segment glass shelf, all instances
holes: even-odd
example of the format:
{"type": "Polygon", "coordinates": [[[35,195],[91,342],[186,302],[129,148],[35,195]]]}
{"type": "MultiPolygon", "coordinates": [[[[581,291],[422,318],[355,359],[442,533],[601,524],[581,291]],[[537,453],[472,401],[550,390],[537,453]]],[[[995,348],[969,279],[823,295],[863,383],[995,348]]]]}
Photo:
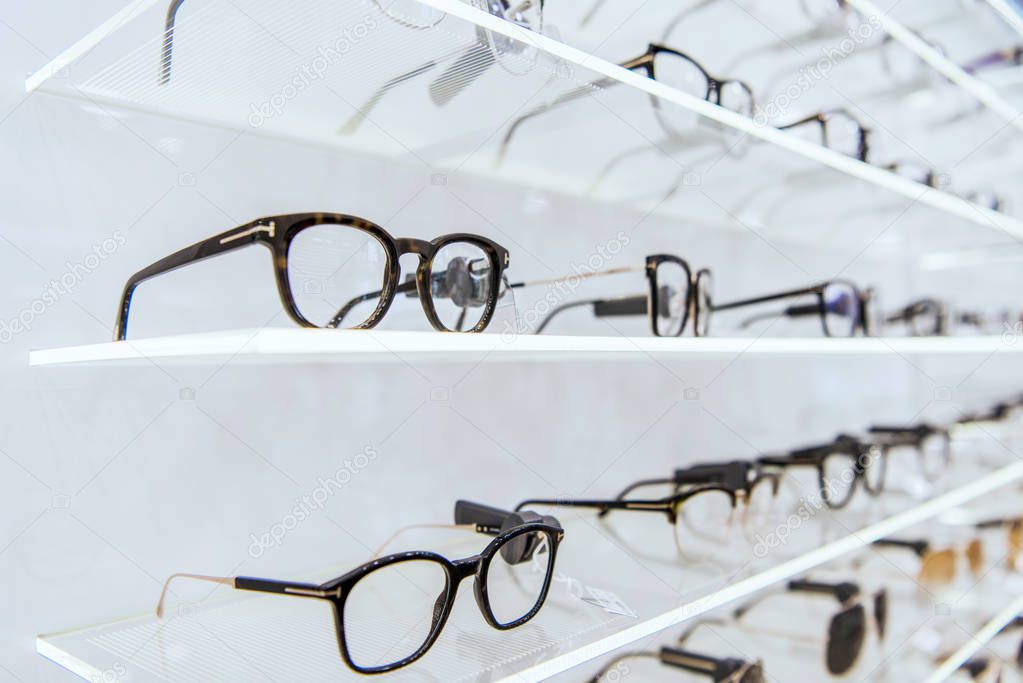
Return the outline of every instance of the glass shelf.
{"type": "MultiPolygon", "coordinates": [[[[536,619],[517,629],[502,634],[485,626],[468,594],[463,594],[440,640],[420,662],[392,676],[396,680],[481,681],[541,681],[861,549],[873,542],[983,498],[988,505],[1000,499],[993,494],[1023,478],[1023,461],[978,476],[975,464],[967,460],[947,480],[970,482],[912,503],[893,495],[873,502],[860,495],[848,509],[810,516],[786,542],[758,554],[754,547],[762,542],[739,532],[709,553],[694,535],[690,562],[680,563],[668,526],[646,515],[624,515],[622,521],[599,521],[589,515],[561,515],[567,534],[550,598],[536,619]]],[[[87,680],[118,670],[119,680],[192,680],[196,678],[247,679],[259,674],[285,680],[301,670],[305,680],[359,680],[340,660],[333,637],[333,621],[322,603],[278,597],[232,597],[226,600],[210,599],[195,603],[172,601],[164,621],[149,615],[38,637],[38,652],[87,680]]]]}

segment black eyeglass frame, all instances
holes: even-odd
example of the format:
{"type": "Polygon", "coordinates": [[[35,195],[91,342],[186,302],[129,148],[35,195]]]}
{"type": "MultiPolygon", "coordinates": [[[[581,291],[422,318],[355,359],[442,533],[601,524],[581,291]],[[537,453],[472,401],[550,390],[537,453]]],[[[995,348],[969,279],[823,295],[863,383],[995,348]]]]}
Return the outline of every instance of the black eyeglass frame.
{"type": "Polygon", "coordinates": [[[884,490],[887,470],[887,454],[885,446],[867,442],[845,435],[840,435],[831,443],[794,450],[784,455],[774,456],[770,455],[762,456],[756,460],[760,466],[785,468],[792,467],[813,467],[817,470],[820,495],[829,508],[836,510],[846,507],[853,497],[858,482],[862,483],[864,490],[873,497],[879,496],[884,490]],[[848,494],[841,500],[832,499],[825,471],[825,459],[833,456],[845,456],[853,458],[853,479],[849,484],[848,494]],[[869,466],[874,467],[879,465],[882,469],[876,487],[866,475],[867,468],[864,464],[865,457],[870,457],[869,466]]]}
{"type": "Polygon", "coordinates": [[[428,322],[438,331],[451,331],[442,322],[436,310],[431,289],[432,261],[437,252],[445,246],[455,243],[470,243],[486,253],[490,269],[489,295],[478,323],[466,332],[482,332],[489,324],[496,308],[502,277],[510,261],[508,250],[484,236],[467,233],[454,233],[441,236],[429,241],[413,238],[394,238],[383,228],[368,220],[347,214],[323,212],[279,215],[259,218],[184,248],[155,262],[131,276],[125,285],[120,302],[114,334],[114,341],[125,341],[131,304],[135,290],[142,282],[185,266],[254,244],[259,244],[271,250],[276,286],[282,306],[291,319],[301,327],[319,328],[303,316],[295,302],[288,272],[288,256],[291,243],[302,230],[322,225],[335,225],[362,231],[375,239],[385,252],[386,262],[382,270],[382,286],[376,308],[356,329],[369,329],[375,327],[388,311],[397,293],[417,292],[428,322]],[[401,283],[399,258],[408,252],[420,257],[415,280],[401,283]]]}
{"type": "MultiPolygon", "coordinates": [[[[558,547],[564,536],[564,530],[554,517],[545,516],[536,521],[526,522],[503,531],[485,524],[476,524],[476,532],[496,536],[480,554],[453,561],[431,551],[411,551],[388,555],[368,562],[337,578],[317,584],[241,576],[233,577],[208,577],[184,574],[174,575],[224,583],[238,590],[268,593],[326,600],[332,605],[339,652],[345,664],[360,674],[381,674],[407,666],[424,656],[437,640],[451,613],[460,583],[466,578],[474,577],[474,596],[485,621],[496,630],[507,630],[520,626],[535,617],[545,602],[553,577],[558,547]],[[345,603],[358,582],[375,571],[398,564],[412,561],[425,561],[438,564],[445,572],[445,590],[442,603],[438,602],[429,634],[420,647],[410,655],[391,663],[372,667],[361,666],[353,661],[348,648],[344,618],[345,603]],[[547,540],[549,556],[546,574],[536,603],[524,616],[503,624],[497,620],[490,605],[487,580],[489,566],[495,555],[519,536],[536,533],[542,534],[547,540]]],[[[158,615],[162,608],[162,595],[158,615]]]]}
{"type": "MultiPolygon", "coordinates": [[[[751,113],[755,106],[755,100],[751,86],[739,79],[720,79],[712,75],[697,61],[687,54],[673,48],[657,43],[649,43],[647,51],[636,57],[619,64],[622,68],[630,70],[644,69],[651,80],[657,80],[655,66],[655,59],[658,55],[665,54],[671,55],[685,60],[692,64],[707,79],[707,89],[703,99],[721,107],[721,95],[723,87],[729,84],[738,84],[749,96],[751,113]]],[[[660,100],[654,98],[655,104],[660,107],[660,100]]]]}
{"type": "Polygon", "coordinates": [[[825,148],[832,149],[829,144],[828,125],[833,116],[840,115],[849,119],[857,125],[858,133],[857,154],[853,157],[864,163],[868,162],[870,149],[869,142],[870,130],[865,127],[849,112],[843,108],[821,111],[801,119],[776,127],[780,130],[790,130],[804,125],[816,123],[819,127],[822,143],[825,148]]]}

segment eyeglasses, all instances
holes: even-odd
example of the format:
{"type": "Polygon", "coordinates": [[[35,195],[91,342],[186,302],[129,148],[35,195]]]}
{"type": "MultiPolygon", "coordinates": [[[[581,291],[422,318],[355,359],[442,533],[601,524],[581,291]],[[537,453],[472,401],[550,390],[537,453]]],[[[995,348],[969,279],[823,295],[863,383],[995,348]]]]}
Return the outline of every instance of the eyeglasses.
{"type": "Polygon", "coordinates": [[[814,297],[815,303],[790,305],[780,311],[759,314],[743,320],[740,326],[744,328],[761,321],[782,318],[793,319],[819,317],[822,329],[826,337],[853,337],[859,332],[869,336],[869,296],[852,283],[844,280],[830,280],[808,287],[720,304],[710,301],[709,310],[713,312],[725,311],[788,299],[814,297]]]}
{"type": "MultiPolygon", "coordinates": [[[[693,278],[691,269],[685,260],[671,255],[648,256],[646,268],[650,286],[648,294],[609,298],[598,298],[567,302],[553,308],[536,329],[536,333],[542,332],[558,314],[579,307],[590,306],[595,317],[649,316],[652,333],[656,336],[680,336],[685,330],[691,315],[694,336],[707,336],[710,332],[712,313],[788,299],[814,297],[816,303],[792,305],[781,310],[752,317],[743,322],[743,328],[761,320],[783,317],[793,319],[819,316],[825,336],[850,337],[860,332],[869,336],[870,326],[868,320],[871,292],[858,289],[854,284],[843,280],[828,281],[809,287],[744,300],[718,304],[713,301],[714,279],[710,269],[699,269],[693,278]]],[[[582,278],[638,271],[638,268],[619,268],[595,273],[584,273],[575,277],[582,278]]],[[[510,288],[557,282],[567,278],[509,284],[510,288]]]]}
{"type": "Polygon", "coordinates": [[[972,575],[978,577],[982,576],[984,565],[984,556],[983,545],[980,539],[972,539],[963,548],[951,547],[935,548],[928,541],[920,540],[881,539],[874,542],[873,546],[906,549],[912,551],[922,560],[916,579],[919,583],[929,585],[945,585],[953,583],[957,575],[958,557],[962,554],[972,575]]]}
{"type": "Polygon", "coordinates": [[[379,324],[398,293],[419,298],[429,323],[438,331],[482,332],[492,319],[500,293],[500,285],[510,257],[506,249],[482,236],[464,233],[448,234],[429,241],[411,238],[395,239],[378,225],[358,217],[332,213],[307,213],[264,217],[202,241],[170,255],[134,274],[124,286],[114,340],[125,340],[132,297],[141,282],[190,264],[255,244],[266,246],[272,252],[276,284],[282,305],[293,321],[304,327],[369,329],[379,324]],[[414,278],[400,283],[399,256],[409,253],[419,256],[419,266],[414,278]]]}
{"type": "MultiPolygon", "coordinates": [[[[660,44],[650,43],[646,52],[618,65],[629,70],[643,70],[647,76],[686,94],[712,103],[739,114],[752,117],[755,107],[752,89],[742,80],[713,77],[698,61],[684,53],[660,44]]],[[[548,103],[532,109],[516,119],[510,124],[500,145],[497,158],[503,159],[511,140],[525,122],[565,104],[593,94],[596,90],[617,85],[619,80],[606,78],[562,94],[548,103]]],[[[665,104],[659,98],[651,97],[655,115],[665,132],[674,136],[681,136],[691,131],[699,117],[696,113],[673,103],[665,104]]]]}
{"type": "Polygon", "coordinates": [[[557,519],[528,512],[510,513],[461,500],[456,506],[456,527],[496,537],[479,555],[453,561],[428,551],[403,552],[374,559],[337,578],[318,584],[248,577],[218,577],[190,574],[173,574],[165,583],[156,612],[161,618],[169,584],[177,577],[225,584],[235,589],[326,600],[331,604],[335,617],[336,635],[341,657],[350,668],[362,674],[384,673],[409,665],[424,655],[436,641],[451,612],[460,582],[473,576],[475,597],[485,621],[496,630],[509,630],[532,620],[544,603],[552,579],[557,550],[564,533],[557,519]]]}
{"type": "Polygon", "coordinates": [[[650,320],[651,331],[656,336],[679,336],[687,324],[690,311],[692,280],[688,263],[679,257],[667,254],[647,255],[644,267],[623,267],[541,280],[510,283],[507,288],[512,289],[628,273],[645,272],[649,286],[648,293],[640,296],[611,299],[592,299],[568,302],[553,307],[534,330],[536,334],[542,333],[555,317],[571,309],[591,305],[596,317],[647,315],[650,320]]]}
{"type": "MultiPolygon", "coordinates": [[[[942,183],[943,176],[934,169],[918,163],[909,161],[898,161],[883,165],[881,168],[901,177],[925,186],[937,189],[942,183]]],[[[973,191],[963,194],[949,190],[951,194],[993,211],[1004,211],[1005,203],[1001,197],[989,191],[973,191]]]]}
{"type": "Polygon", "coordinates": [[[676,648],[663,647],[658,651],[647,651],[626,653],[613,659],[594,676],[590,679],[590,683],[600,683],[605,675],[613,671],[623,661],[640,658],[652,658],[658,660],[661,664],[708,677],[715,683],[761,683],[765,681],[762,661],[752,662],[735,658],[718,658],[676,648]]]}
{"type": "MultiPolygon", "coordinates": [[[[687,54],[661,44],[650,43],[646,52],[621,64],[623,68],[631,70],[643,69],[649,78],[666,84],[684,93],[707,101],[744,116],[752,117],[754,109],[754,97],[751,89],[743,80],[714,77],[698,62],[687,54]]],[[[661,101],[654,97],[653,103],[660,122],[667,131],[678,134],[692,128],[693,115],[690,111],[674,105],[662,106],[661,101]]]]}
{"type": "MultiPolygon", "coordinates": [[[[542,31],[543,8],[544,0],[522,0],[513,4],[505,0],[469,0],[477,8],[522,27],[538,32],[542,31]]],[[[372,0],[378,9],[386,16],[397,23],[408,28],[422,29],[434,27],[446,16],[444,12],[417,2],[405,0],[372,0]]],[[[159,85],[166,85],[171,77],[177,15],[185,0],[171,0],[166,12],[159,73],[159,85]]],[[[509,54],[520,54],[529,48],[523,43],[486,30],[486,38],[494,52],[491,57],[509,54]]]]}
{"type": "Polygon", "coordinates": [[[913,336],[941,336],[947,332],[947,310],[945,304],[935,299],[925,298],[911,302],[902,308],[885,316],[883,320],[884,325],[907,324],[913,336]]]}
{"type": "Polygon", "coordinates": [[[951,460],[951,438],[948,429],[928,424],[907,427],[895,426],[872,426],[867,430],[871,436],[880,439],[889,455],[902,448],[915,449],[920,469],[925,479],[933,482],[946,471],[951,460]]]}
{"type": "MultiPolygon", "coordinates": [[[[719,485],[736,492],[736,505],[743,503],[742,524],[748,528],[762,528],[771,517],[779,491],[781,478],[779,473],[764,472],[754,462],[738,460],[733,462],[700,464],[677,469],[670,478],[656,478],[639,480],[629,485],[616,496],[616,500],[623,500],[639,489],[653,487],[672,486],[676,493],[681,493],[688,487],[712,485],[719,485]]],[[[611,510],[604,510],[598,513],[598,517],[605,517],[611,510]]],[[[729,520],[726,516],[721,522],[727,524],[729,520]]],[[[719,532],[709,528],[710,534],[719,532]]]]}
{"type": "Polygon", "coordinates": [[[820,493],[825,503],[832,509],[840,509],[849,503],[858,481],[862,481],[863,487],[871,496],[878,496],[884,489],[887,459],[883,448],[875,444],[868,444],[847,435],[840,435],[832,443],[796,450],[781,456],[762,456],[758,461],[761,466],[786,468],[793,467],[812,467],[817,469],[820,493]]]}
{"type": "Polygon", "coordinates": [[[851,113],[844,109],[835,109],[820,112],[790,123],[778,126],[778,130],[792,130],[813,125],[819,132],[820,144],[827,148],[857,159],[866,163],[869,153],[869,146],[868,142],[869,132],[851,113]]]}
{"type": "Polygon", "coordinates": [[[547,499],[529,499],[518,504],[515,509],[557,507],[596,509],[601,512],[624,510],[664,514],[673,528],[676,548],[680,553],[685,553],[685,547],[693,540],[688,535],[690,531],[696,531],[698,535],[712,536],[716,539],[720,539],[720,531],[732,523],[739,500],[745,498],[745,493],[725,486],[710,484],[693,486],[667,497],[647,499],[573,499],[569,498],[547,499]]]}
{"type": "MultiPolygon", "coordinates": [[[[867,615],[859,586],[851,582],[825,583],[802,580],[794,580],[787,584],[784,591],[815,595],[832,596],[839,601],[841,608],[830,620],[825,645],[825,659],[828,672],[834,675],[842,675],[853,669],[862,652],[867,630],[867,615]]],[[[881,589],[871,596],[874,620],[879,640],[883,640],[886,632],[888,609],[887,590],[881,589]]],[[[737,608],[732,614],[737,621],[767,598],[780,593],[770,592],[757,595],[749,602],[737,608]]]]}

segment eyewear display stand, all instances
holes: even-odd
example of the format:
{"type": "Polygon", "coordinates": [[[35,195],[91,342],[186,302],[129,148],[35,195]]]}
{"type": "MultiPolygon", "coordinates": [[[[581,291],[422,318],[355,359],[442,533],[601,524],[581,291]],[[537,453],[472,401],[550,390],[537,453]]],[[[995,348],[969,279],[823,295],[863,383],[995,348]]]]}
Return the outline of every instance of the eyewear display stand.
{"type": "MultiPolygon", "coordinates": [[[[392,674],[396,680],[464,680],[541,681],[671,627],[805,573],[818,566],[866,548],[869,544],[981,498],[989,499],[1023,479],[1023,462],[1016,462],[920,503],[819,547],[812,528],[791,537],[788,552],[768,555],[764,563],[737,567],[732,571],[673,562],[658,568],[658,581],[651,581],[648,568],[641,567],[616,543],[593,531],[593,521],[568,518],[565,534],[591,549],[580,562],[561,565],[546,608],[533,623],[502,635],[488,631],[476,614],[455,615],[458,626],[415,667],[392,674]]],[[[224,679],[247,678],[261,673],[275,679],[288,678],[284,672],[306,671],[306,680],[359,680],[361,676],[339,666],[333,640],[321,638],[326,612],[315,618],[301,601],[261,597],[168,608],[169,619],[148,615],[37,638],[39,653],[89,681],[107,672],[122,669],[121,678],[138,681],[192,678],[220,670],[224,679]],[[289,629],[263,629],[266,623],[289,623],[289,629]]],[[[464,601],[459,609],[471,611],[473,606],[464,601]]]]}
{"type": "Polygon", "coordinates": [[[216,362],[229,358],[236,362],[300,363],[305,362],[394,362],[413,359],[443,362],[543,362],[646,359],[652,355],[667,358],[733,358],[739,356],[853,356],[876,357],[913,356],[937,357],[971,355],[985,357],[993,353],[1022,353],[1023,344],[1009,344],[1001,337],[835,338],[676,338],[604,336],[504,335],[499,333],[478,335],[425,332],[262,328],[142,339],[33,351],[28,363],[38,366],[216,362]]]}
{"type": "MultiPolygon", "coordinates": [[[[593,55],[487,14],[456,0],[414,0],[448,15],[430,29],[412,29],[383,15],[371,0],[305,3],[301,9],[261,0],[242,11],[223,0],[181,7],[174,32],[173,74],[161,79],[165,2],[138,0],[27,79],[27,88],[79,99],[106,113],[111,107],[170,116],[257,134],[300,140],[425,164],[438,171],[451,168],[485,177],[577,194],[589,199],[626,200],[675,216],[736,227],[727,217],[743,214],[735,188],[763,187],[766,174],[816,173],[815,182],[828,185],[835,200],[822,203],[844,218],[863,210],[865,190],[884,188],[895,205],[869,215],[874,224],[894,219],[917,222],[932,241],[936,224],[949,222],[954,233],[979,227],[1000,235],[1023,236],[1023,221],[820,146],[682,92],[593,55]],[[678,162],[673,154],[691,148],[690,141],[670,141],[653,125],[652,106],[687,114],[700,121],[700,136],[716,142],[706,162],[730,155],[739,142],[749,148],[740,159],[727,159],[729,170],[701,180],[699,164],[678,162]],[[610,190],[592,169],[611,170],[623,155],[648,154],[651,172],[664,164],[672,201],[640,196],[651,188],[624,178],[610,190]],[[527,121],[505,147],[502,142],[511,120],[562,99],[585,124],[578,135],[565,136],[558,111],[527,121]],[[594,139],[628,143],[617,148],[590,144],[594,139]],[[553,163],[530,164],[546,148],[553,163]],[[903,217],[908,201],[919,207],[903,217]]],[[[835,233],[813,228],[829,224],[826,216],[807,211],[798,241],[835,240],[835,233]]],[[[779,231],[795,221],[787,215],[765,227],[779,231]]],[[[884,28],[897,37],[907,30],[885,18],[884,28]]],[[[988,88],[971,77],[972,90],[988,88]]]]}

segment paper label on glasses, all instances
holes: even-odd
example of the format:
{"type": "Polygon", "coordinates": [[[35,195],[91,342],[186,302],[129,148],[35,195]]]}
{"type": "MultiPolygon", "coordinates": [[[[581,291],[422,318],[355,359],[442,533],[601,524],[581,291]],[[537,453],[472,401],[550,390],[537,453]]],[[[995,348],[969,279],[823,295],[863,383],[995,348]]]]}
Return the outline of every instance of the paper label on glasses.
{"type": "Polygon", "coordinates": [[[596,606],[611,614],[628,617],[635,619],[639,616],[630,608],[613,592],[588,586],[584,586],[585,594],[579,597],[582,601],[596,606]]]}
{"type": "Polygon", "coordinates": [[[587,585],[574,578],[555,572],[553,579],[554,584],[561,585],[570,596],[581,601],[599,608],[610,614],[632,618],[638,618],[637,614],[630,608],[613,592],[587,585]]]}

